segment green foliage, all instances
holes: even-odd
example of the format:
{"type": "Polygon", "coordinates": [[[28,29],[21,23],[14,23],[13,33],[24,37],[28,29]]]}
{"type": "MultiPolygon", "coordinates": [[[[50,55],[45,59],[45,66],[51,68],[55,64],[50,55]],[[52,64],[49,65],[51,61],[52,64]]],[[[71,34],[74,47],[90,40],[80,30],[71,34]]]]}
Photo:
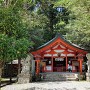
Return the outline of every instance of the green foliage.
{"type": "MultiPolygon", "coordinates": [[[[67,9],[65,8],[64,7],[63,12],[58,12],[57,9],[59,7],[63,7],[59,5],[58,7],[56,4],[56,2],[61,2],[57,0],[35,0],[37,1],[36,4],[38,5],[37,10],[36,14],[37,13],[40,17],[41,14],[46,17],[46,21],[44,22],[45,24],[44,25],[44,29],[43,27],[44,34],[43,38],[45,41],[46,42],[50,40],[55,36],[57,32],[61,32],[60,33],[65,35],[67,31],[64,27],[65,27],[68,22],[69,16],[68,18],[69,13],[67,9]]],[[[40,18],[42,18],[41,16],[40,18]]]]}
{"type": "Polygon", "coordinates": [[[58,32],[65,36],[66,38],[72,42],[77,44],[78,45],[82,46],[88,49],[90,49],[90,24],[89,26],[90,20],[90,0],[73,0],[75,1],[67,0],[53,0],[55,1],[49,0],[36,0],[38,1],[40,5],[37,13],[40,15],[41,14],[45,15],[47,17],[47,21],[43,23],[45,23],[45,24],[44,35],[43,37],[46,42],[50,40],[54,35],[55,37],[55,33],[58,32]],[[65,9],[63,13],[59,13],[55,11],[54,11],[56,7],[64,7],[65,9]]]}
{"type": "Polygon", "coordinates": [[[20,2],[15,2],[11,0],[12,1],[10,4],[10,2],[5,5],[5,7],[2,3],[2,8],[0,8],[0,33],[1,31],[0,36],[0,51],[1,49],[0,56],[0,60],[7,61],[9,61],[20,58],[24,58],[28,55],[27,54],[29,47],[33,45],[34,44],[30,41],[29,40],[29,31],[24,21],[23,22],[23,17],[21,13],[24,13],[25,11],[23,8],[22,11],[20,11],[22,6],[21,7],[18,5],[23,5],[23,2],[19,0],[21,2],[19,3],[20,2]],[[16,4],[15,5],[15,6],[12,5],[16,4]]]}
{"type": "Polygon", "coordinates": [[[42,44],[44,41],[43,37],[44,33],[44,30],[46,26],[45,22],[46,24],[47,19],[43,14],[39,15],[37,13],[28,11],[26,15],[25,13],[25,17],[24,15],[23,21],[27,22],[26,23],[27,28],[29,32],[29,38],[33,43],[34,47],[33,45],[33,48],[37,48],[38,46],[42,45],[42,44]]]}
{"type": "Polygon", "coordinates": [[[12,59],[12,60],[16,58],[16,52],[14,42],[14,38],[13,37],[9,38],[8,36],[4,34],[0,34],[0,51],[1,49],[0,54],[0,60],[4,60],[7,61],[12,59]]]}
{"type": "Polygon", "coordinates": [[[81,46],[85,47],[85,48],[90,50],[90,29],[89,31],[90,27],[90,24],[89,26],[90,20],[90,0],[75,0],[75,1],[71,3],[71,8],[68,9],[71,9],[72,12],[71,15],[76,17],[74,18],[76,19],[71,20],[73,19],[70,20],[70,24],[66,27],[69,31],[66,37],[73,42],[81,46]]]}
{"type": "Polygon", "coordinates": [[[1,49],[0,56],[0,60],[12,60],[18,58],[22,58],[26,57],[28,50],[28,46],[31,50],[32,47],[36,48],[46,42],[53,38],[57,32],[61,33],[62,35],[66,35],[66,38],[71,41],[86,48],[90,48],[90,29],[89,31],[90,25],[89,26],[90,20],[90,1],[88,0],[73,0],[75,1],[67,0],[7,0],[7,2],[5,2],[2,0],[0,2],[0,51],[1,49]],[[63,12],[59,12],[55,9],[58,7],[62,7],[64,8],[63,12]]]}
{"type": "Polygon", "coordinates": [[[29,50],[29,48],[32,44],[32,42],[29,42],[26,38],[22,38],[18,40],[17,39],[15,44],[17,44],[15,46],[17,58],[26,58],[27,54],[29,50]]]}

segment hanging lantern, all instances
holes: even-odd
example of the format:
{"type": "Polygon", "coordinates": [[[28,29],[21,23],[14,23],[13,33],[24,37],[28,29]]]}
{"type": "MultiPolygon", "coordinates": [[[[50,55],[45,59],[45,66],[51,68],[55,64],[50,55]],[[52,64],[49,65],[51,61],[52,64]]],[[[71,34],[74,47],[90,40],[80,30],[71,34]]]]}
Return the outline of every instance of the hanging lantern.
{"type": "Polygon", "coordinates": [[[57,53],[57,56],[60,57],[61,57],[61,53],[57,53]]]}

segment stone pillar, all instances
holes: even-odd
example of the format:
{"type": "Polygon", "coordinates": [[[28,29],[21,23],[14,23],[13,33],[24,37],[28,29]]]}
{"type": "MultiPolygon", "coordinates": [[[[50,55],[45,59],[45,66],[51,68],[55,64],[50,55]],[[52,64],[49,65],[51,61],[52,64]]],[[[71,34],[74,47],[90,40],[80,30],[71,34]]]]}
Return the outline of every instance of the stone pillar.
{"type": "Polygon", "coordinates": [[[30,55],[28,55],[26,59],[21,61],[22,66],[22,70],[20,74],[18,76],[18,82],[19,84],[28,83],[32,81],[32,74],[31,67],[31,63],[33,59],[33,57],[30,53],[30,55]]]}
{"type": "Polygon", "coordinates": [[[87,62],[88,68],[86,75],[86,80],[89,81],[90,81],[90,53],[89,53],[87,54],[86,55],[86,56],[88,60],[87,62]]]}

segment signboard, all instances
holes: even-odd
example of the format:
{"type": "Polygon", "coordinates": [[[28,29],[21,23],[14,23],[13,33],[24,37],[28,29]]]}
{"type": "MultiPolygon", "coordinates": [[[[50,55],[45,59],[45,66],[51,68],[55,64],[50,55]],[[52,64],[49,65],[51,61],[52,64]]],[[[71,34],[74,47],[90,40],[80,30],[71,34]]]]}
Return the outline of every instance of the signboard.
{"type": "Polygon", "coordinates": [[[74,66],[79,66],[79,62],[78,61],[74,61],[72,62],[74,66]]]}
{"type": "Polygon", "coordinates": [[[52,70],[51,66],[46,66],[46,70],[52,71],[50,70],[52,70]]]}
{"type": "Polygon", "coordinates": [[[47,61],[49,59],[44,59],[41,61],[47,61]]]}
{"type": "Polygon", "coordinates": [[[44,66],[47,64],[44,62],[40,62],[41,65],[44,66]]]}
{"type": "Polygon", "coordinates": [[[55,61],[64,61],[64,58],[55,58],[55,61]]]}

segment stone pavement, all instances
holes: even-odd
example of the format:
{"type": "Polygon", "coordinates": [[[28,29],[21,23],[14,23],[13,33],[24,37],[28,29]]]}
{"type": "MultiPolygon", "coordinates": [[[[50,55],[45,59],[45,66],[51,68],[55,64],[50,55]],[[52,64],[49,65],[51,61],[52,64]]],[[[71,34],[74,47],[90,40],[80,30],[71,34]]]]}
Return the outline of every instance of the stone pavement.
{"type": "Polygon", "coordinates": [[[0,89],[3,90],[90,90],[90,82],[82,81],[62,81],[60,82],[38,82],[32,83],[22,84],[18,84],[8,85],[0,89]]]}

